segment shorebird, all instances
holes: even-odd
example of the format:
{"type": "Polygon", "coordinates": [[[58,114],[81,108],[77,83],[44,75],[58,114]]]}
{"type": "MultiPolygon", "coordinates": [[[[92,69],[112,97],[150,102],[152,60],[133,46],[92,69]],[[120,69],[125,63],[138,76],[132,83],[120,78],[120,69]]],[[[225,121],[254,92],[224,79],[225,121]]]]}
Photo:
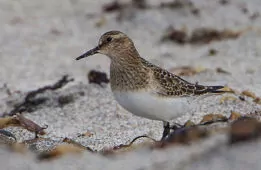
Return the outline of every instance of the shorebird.
{"type": "Polygon", "coordinates": [[[149,62],[140,56],[134,45],[133,41],[125,34],[119,31],[110,31],[103,34],[99,40],[98,46],[88,51],[75,59],[78,60],[99,53],[108,56],[111,60],[110,69],[111,89],[117,102],[124,108],[135,115],[149,119],[162,121],[164,130],[163,129],[162,140],[170,133],[171,127],[169,121],[183,115],[191,106],[191,101],[198,97],[203,95],[216,94],[227,92],[224,86],[204,86],[197,83],[193,84],[164,69],[149,62]]]}

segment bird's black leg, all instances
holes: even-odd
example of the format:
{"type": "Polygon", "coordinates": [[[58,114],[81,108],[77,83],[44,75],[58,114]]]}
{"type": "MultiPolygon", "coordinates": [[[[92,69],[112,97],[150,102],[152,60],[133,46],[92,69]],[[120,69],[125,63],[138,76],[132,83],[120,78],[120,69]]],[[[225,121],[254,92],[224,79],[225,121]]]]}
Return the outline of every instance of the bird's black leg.
{"type": "Polygon", "coordinates": [[[170,132],[170,126],[169,122],[167,122],[163,121],[163,127],[164,129],[163,134],[161,140],[163,140],[170,132]]]}
{"type": "Polygon", "coordinates": [[[183,126],[177,123],[174,124],[174,125],[170,127],[170,129],[175,130],[182,128],[183,126]]]}

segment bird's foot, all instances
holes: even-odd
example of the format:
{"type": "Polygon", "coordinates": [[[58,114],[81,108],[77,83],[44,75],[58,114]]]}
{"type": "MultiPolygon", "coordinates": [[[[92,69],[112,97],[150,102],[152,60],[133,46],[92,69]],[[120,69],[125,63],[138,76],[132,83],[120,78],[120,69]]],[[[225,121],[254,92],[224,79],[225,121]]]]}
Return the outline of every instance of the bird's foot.
{"type": "Polygon", "coordinates": [[[185,127],[183,125],[176,123],[173,124],[175,125],[170,126],[170,129],[175,130],[185,127]]]}
{"type": "Polygon", "coordinates": [[[163,122],[163,128],[164,128],[161,140],[162,141],[167,137],[170,132],[170,128],[171,130],[169,122],[163,122]]]}
{"type": "Polygon", "coordinates": [[[167,138],[167,137],[170,133],[170,130],[174,130],[174,131],[178,129],[185,127],[184,126],[177,123],[174,123],[174,125],[170,126],[169,122],[164,122],[163,128],[164,128],[163,134],[161,140],[162,141],[167,138]]]}

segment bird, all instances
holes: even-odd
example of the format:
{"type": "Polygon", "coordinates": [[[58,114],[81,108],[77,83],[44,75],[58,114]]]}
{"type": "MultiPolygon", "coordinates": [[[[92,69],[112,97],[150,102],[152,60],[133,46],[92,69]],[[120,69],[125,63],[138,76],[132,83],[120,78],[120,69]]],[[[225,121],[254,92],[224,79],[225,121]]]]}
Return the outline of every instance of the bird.
{"type": "Polygon", "coordinates": [[[172,73],[158,66],[153,64],[141,57],[132,40],[127,35],[122,32],[112,30],[114,31],[109,31],[103,34],[100,38],[97,46],[76,58],[78,60],[97,54],[97,53],[105,55],[109,57],[111,61],[110,66],[110,75],[111,89],[115,99],[124,109],[137,116],[143,117],[148,119],[162,121],[163,123],[163,131],[161,140],[165,139],[169,134],[171,129],[176,129],[170,126],[170,121],[184,115],[191,107],[191,102],[200,96],[216,94],[221,94],[227,92],[225,86],[206,86],[195,83],[191,83],[172,73]]]}

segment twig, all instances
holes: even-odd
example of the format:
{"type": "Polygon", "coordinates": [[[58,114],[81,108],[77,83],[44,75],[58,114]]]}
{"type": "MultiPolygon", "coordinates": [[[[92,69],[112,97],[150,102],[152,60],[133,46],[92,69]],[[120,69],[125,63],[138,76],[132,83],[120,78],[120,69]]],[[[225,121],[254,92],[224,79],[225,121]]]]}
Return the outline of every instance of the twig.
{"type": "Polygon", "coordinates": [[[137,140],[141,138],[148,138],[154,141],[155,143],[156,141],[156,140],[146,135],[142,135],[140,136],[139,136],[135,138],[128,144],[123,144],[116,146],[113,147],[113,150],[121,149],[122,148],[129,147],[137,140]]]}

